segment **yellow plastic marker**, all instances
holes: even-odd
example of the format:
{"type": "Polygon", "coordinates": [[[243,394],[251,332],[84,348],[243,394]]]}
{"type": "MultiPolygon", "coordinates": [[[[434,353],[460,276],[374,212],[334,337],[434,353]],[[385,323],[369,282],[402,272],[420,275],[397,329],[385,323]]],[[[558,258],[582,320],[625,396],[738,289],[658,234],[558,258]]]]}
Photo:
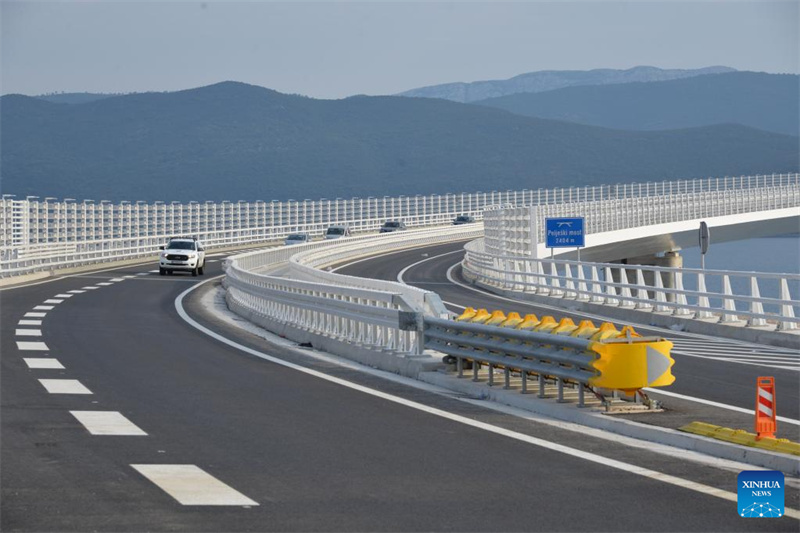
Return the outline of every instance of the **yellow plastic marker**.
{"type": "Polygon", "coordinates": [[[637,333],[633,327],[633,326],[628,325],[623,327],[618,336],[619,337],[621,338],[626,337],[641,337],[641,335],[637,333]]]}
{"type": "Polygon", "coordinates": [[[533,328],[534,331],[549,333],[553,329],[559,325],[552,316],[544,316],[536,327],[533,328]]]}
{"type": "Polygon", "coordinates": [[[688,432],[742,445],[760,448],[777,452],[800,456],[800,443],[794,442],[787,439],[773,439],[767,438],[760,440],[756,440],[756,435],[743,430],[738,430],[700,422],[693,422],[685,426],[679,428],[680,431],[688,432]]]}
{"type": "Polygon", "coordinates": [[[610,338],[615,338],[620,334],[616,327],[611,323],[606,322],[601,325],[596,333],[590,337],[590,340],[595,341],[601,341],[610,338]]]}
{"type": "Polygon", "coordinates": [[[456,321],[468,321],[476,315],[477,312],[478,311],[471,307],[467,307],[462,313],[462,314],[455,318],[456,321]]]}
{"type": "Polygon", "coordinates": [[[468,322],[473,323],[483,323],[491,317],[490,313],[485,309],[479,309],[473,317],[468,320],[468,322]]]}
{"type": "Polygon", "coordinates": [[[571,336],[576,337],[583,338],[587,339],[590,338],[599,331],[599,328],[594,325],[592,321],[588,320],[584,320],[579,323],[577,327],[571,334],[571,336]]]}
{"type": "Polygon", "coordinates": [[[551,333],[559,335],[569,335],[577,329],[578,327],[571,318],[566,317],[562,318],[557,327],[552,330],[551,333]]]}
{"type": "Polygon", "coordinates": [[[521,323],[516,326],[516,329],[521,330],[531,330],[540,324],[540,320],[538,318],[535,314],[526,314],[521,323]]]}
{"type": "Polygon", "coordinates": [[[483,321],[484,325],[493,326],[498,326],[507,319],[506,315],[502,311],[496,310],[491,313],[489,318],[484,322],[483,321]]]}
{"type": "Polygon", "coordinates": [[[500,327],[513,328],[517,326],[523,322],[523,320],[517,312],[510,312],[507,317],[505,321],[499,324],[500,327]]]}

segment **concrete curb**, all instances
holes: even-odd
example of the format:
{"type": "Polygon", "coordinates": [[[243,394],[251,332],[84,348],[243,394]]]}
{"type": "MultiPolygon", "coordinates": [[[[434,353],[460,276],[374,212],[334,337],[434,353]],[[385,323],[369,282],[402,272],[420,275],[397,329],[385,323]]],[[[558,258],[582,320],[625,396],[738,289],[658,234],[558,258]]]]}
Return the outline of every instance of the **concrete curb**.
{"type": "Polygon", "coordinates": [[[464,379],[441,372],[425,372],[416,379],[444,388],[456,391],[481,400],[488,400],[557,419],[634,438],[701,453],[712,456],[780,471],[796,477],[800,476],[800,458],[759,449],[741,446],[672,429],[648,425],[623,419],[616,416],[608,416],[596,411],[585,410],[569,404],[558,404],[553,400],[541,399],[521,394],[517,391],[509,391],[464,379]]]}

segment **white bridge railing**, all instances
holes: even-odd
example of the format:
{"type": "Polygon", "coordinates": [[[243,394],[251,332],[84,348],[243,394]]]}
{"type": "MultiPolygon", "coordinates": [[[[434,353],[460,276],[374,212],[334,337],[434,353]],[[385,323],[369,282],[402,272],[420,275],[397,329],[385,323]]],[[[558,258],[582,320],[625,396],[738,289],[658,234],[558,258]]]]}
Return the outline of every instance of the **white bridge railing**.
{"type": "Polygon", "coordinates": [[[225,265],[228,305],[234,312],[273,331],[279,331],[290,338],[301,339],[303,332],[324,336],[341,342],[343,347],[349,344],[375,350],[387,349],[399,353],[417,355],[423,352],[422,319],[423,314],[440,317],[447,316],[447,310],[435,293],[394,282],[353,277],[325,271],[309,272],[317,265],[337,263],[365,255],[473,238],[481,232],[479,227],[450,226],[441,228],[393,233],[382,236],[366,236],[277,248],[233,256],[225,265]],[[312,281],[284,277],[279,273],[299,273],[312,281]]]}
{"type": "MultiPolygon", "coordinates": [[[[501,205],[491,206],[484,212],[486,252],[501,255],[525,256],[532,255],[533,243],[543,243],[545,239],[545,219],[560,217],[585,217],[587,235],[632,228],[639,228],[667,223],[800,207],[800,174],[771,175],[717,180],[697,180],[681,183],[680,187],[667,188],[661,184],[644,184],[640,187],[624,188],[622,197],[603,195],[578,201],[555,204],[533,204],[525,206],[501,205]]],[[[794,228],[786,228],[789,233],[794,228]]]]}
{"type": "Polygon", "coordinates": [[[465,277],[486,286],[508,291],[541,295],[568,301],[570,300],[724,323],[746,322],[748,326],[769,327],[779,330],[797,329],[800,318],[795,318],[800,306],[800,300],[792,297],[790,290],[796,295],[800,292],[800,275],[707,270],[607,263],[591,263],[565,260],[539,259],[528,256],[499,255],[485,251],[483,238],[467,243],[465,257],[462,264],[465,277]],[[734,286],[745,286],[749,290],[738,293],[733,290],[734,286]],[[775,295],[771,297],[762,296],[762,292],[775,295]],[[746,283],[736,283],[737,277],[746,283]]]}
{"type": "Polygon", "coordinates": [[[244,245],[275,240],[300,230],[319,236],[330,224],[348,224],[356,232],[376,230],[386,219],[402,219],[411,227],[447,224],[456,215],[465,214],[481,218],[485,208],[494,205],[535,205],[558,212],[575,213],[576,206],[596,207],[598,217],[609,217],[609,224],[634,224],[643,217],[653,220],[687,215],[691,209],[702,207],[706,195],[721,195],[719,205],[768,205],[752,199],[759,190],[798,186],[798,174],[761,176],[716,178],[650,183],[512,191],[502,191],[421,196],[276,202],[166,203],[82,201],[29,197],[23,200],[6,194],[0,200],[0,277],[126,259],[142,258],[154,255],[167,238],[178,235],[190,235],[203,239],[210,248],[244,245]],[[685,202],[664,210],[663,199],[685,198],[685,202]]]}

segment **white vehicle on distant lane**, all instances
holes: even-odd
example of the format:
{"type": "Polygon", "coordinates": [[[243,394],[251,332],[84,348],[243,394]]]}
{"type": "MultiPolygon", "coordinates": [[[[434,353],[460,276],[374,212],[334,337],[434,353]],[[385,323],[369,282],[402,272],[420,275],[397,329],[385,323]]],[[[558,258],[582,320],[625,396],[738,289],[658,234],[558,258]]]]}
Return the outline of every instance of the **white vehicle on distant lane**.
{"type": "Polygon", "coordinates": [[[159,271],[160,275],[171,274],[175,271],[180,271],[191,272],[192,276],[203,275],[205,263],[205,251],[201,242],[191,238],[172,238],[166,246],[161,247],[161,251],[159,259],[159,271]]]}

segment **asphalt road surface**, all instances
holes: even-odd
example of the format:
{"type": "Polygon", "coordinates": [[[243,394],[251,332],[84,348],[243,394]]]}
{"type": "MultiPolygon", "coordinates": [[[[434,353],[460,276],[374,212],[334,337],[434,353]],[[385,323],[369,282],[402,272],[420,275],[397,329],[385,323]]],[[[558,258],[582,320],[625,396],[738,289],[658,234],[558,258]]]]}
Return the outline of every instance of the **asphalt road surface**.
{"type": "MultiPolygon", "coordinates": [[[[219,322],[198,304],[201,293],[212,288],[213,280],[187,295],[184,303],[191,318],[224,336],[277,359],[272,363],[200,333],[177,314],[175,298],[205,279],[179,275],[160,277],[150,265],[77,275],[0,292],[0,442],[2,531],[797,531],[798,521],[790,518],[760,520],[739,518],[734,500],[737,471],[688,460],[515,417],[451,395],[440,394],[351,369],[292,349],[275,345],[219,322]]],[[[219,262],[208,265],[206,279],[220,274],[219,262]]]]}

